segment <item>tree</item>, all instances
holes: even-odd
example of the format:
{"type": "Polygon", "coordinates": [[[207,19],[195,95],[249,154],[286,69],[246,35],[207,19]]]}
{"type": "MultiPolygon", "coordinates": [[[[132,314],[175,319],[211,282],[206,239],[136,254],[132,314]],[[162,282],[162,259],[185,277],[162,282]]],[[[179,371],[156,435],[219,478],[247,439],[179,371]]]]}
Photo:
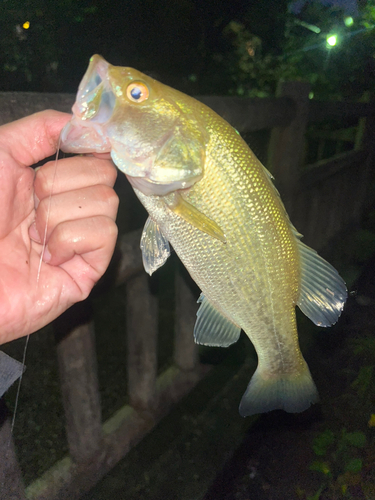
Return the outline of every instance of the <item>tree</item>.
{"type": "Polygon", "coordinates": [[[25,0],[21,2],[14,0],[4,0],[0,4],[0,80],[2,84],[2,90],[30,90],[53,91],[62,90],[63,82],[61,75],[61,63],[69,41],[77,28],[95,14],[97,8],[85,1],[79,2],[72,0],[57,0],[53,2],[47,2],[43,0],[25,0]]]}
{"type": "Polygon", "coordinates": [[[327,6],[317,1],[306,3],[298,15],[289,12],[284,19],[284,36],[276,50],[265,50],[267,45],[258,34],[255,25],[251,31],[247,16],[242,22],[231,21],[223,31],[223,36],[230,40],[231,48],[224,53],[214,55],[221,63],[223,72],[229,76],[229,93],[237,95],[252,96],[264,96],[273,94],[280,79],[292,79],[310,81],[314,96],[325,99],[330,98],[339,99],[360,97],[364,91],[374,89],[375,77],[374,45],[375,1],[371,0],[361,7],[356,18],[348,18],[343,7],[327,6]],[[334,46],[327,43],[328,36],[335,36],[337,42],[334,46]]]}

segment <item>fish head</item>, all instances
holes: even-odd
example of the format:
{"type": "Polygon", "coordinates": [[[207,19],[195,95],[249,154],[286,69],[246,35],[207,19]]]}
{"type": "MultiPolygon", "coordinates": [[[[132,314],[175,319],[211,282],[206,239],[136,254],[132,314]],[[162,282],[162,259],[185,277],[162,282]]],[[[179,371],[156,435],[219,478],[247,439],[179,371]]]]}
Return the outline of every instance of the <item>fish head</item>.
{"type": "Polygon", "coordinates": [[[114,66],[105,61],[101,56],[95,55],[90,60],[89,66],[80,84],[72,110],[73,116],[71,120],[64,128],[61,135],[61,149],[66,152],[74,153],[109,152],[115,164],[126,175],[133,186],[147,195],[164,195],[177,190],[188,188],[201,179],[204,172],[205,152],[208,139],[208,134],[202,122],[200,109],[202,105],[192,98],[175,90],[132,68],[114,66]]]}

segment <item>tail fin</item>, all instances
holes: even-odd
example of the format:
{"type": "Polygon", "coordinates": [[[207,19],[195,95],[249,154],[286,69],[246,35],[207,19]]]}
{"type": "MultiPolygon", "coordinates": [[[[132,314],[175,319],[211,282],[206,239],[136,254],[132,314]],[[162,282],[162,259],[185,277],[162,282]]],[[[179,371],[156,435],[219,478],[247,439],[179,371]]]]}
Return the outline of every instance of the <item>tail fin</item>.
{"type": "Polygon", "coordinates": [[[281,374],[277,376],[267,377],[259,365],[254,374],[242,398],[239,409],[240,415],[244,417],[277,409],[282,409],[287,412],[296,413],[304,411],[313,403],[317,402],[319,398],[317,390],[312,378],[306,362],[302,372],[290,374],[281,374]]]}

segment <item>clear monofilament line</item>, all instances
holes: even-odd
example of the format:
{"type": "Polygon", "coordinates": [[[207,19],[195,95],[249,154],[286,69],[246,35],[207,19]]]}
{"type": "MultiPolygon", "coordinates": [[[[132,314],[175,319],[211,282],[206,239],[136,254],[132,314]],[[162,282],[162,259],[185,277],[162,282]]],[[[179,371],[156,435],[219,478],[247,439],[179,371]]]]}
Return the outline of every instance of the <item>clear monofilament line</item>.
{"type": "MultiPolygon", "coordinates": [[[[53,190],[57,169],[57,163],[59,152],[61,140],[61,134],[60,134],[57,147],[54,170],[53,175],[52,183],[48,201],[46,221],[44,231],[42,245],[42,249],[39,262],[37,274],[36,284],[36,288],[38,288],[40,277],[42,264],[43,260],[43,256],[46,246],[47,235],[48,225],[50,215],[53,190]]],[[[11,436],[13,433],[14,428],[20,393],[23,375],[23,370],[18,382],[14,408],[11,425],[11,436]]],[[[25,366],[26,354],[29,341],[30,335],[27,335],[23,353],[22,363],[23,369],[25,366]]]]}
{"type": "Polygon", "coordinates": [[[57,164],[59,152],[61,141],[61,134],[60,134],[57,147],[54,170],[51,188],[49,195],[46,220],[43,237],[42,243],[42,247],[37,274],[36,286],[38,286],[39,282],[42,264],[43,260],[43,256],[46,246],[47,234],[51,208],[51,202],[53,193],[53,189],[56,176],[57,168],[57,164]]]}
{"type": "MultiPolygon", "coordinates": [[[[14,428],[16,415],[19,399],[21,386],[23,375],[23,370],[22,372],[18,382],[14,409],[12,418],[11,427],[11,435],[13,434],[13,430],[14,428]]],[[[30,335],[27,335],[23,353],[22,364],[23,368],[25,367],[25,363],[27,347],[29,342],[30,335]]]]}

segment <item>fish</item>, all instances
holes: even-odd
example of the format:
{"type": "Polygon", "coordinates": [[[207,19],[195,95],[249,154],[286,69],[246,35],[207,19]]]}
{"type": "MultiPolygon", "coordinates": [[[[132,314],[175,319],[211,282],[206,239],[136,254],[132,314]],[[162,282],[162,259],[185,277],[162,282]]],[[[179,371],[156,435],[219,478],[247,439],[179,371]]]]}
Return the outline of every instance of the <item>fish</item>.
{"type": "Polygon", "coordinates": [[[73,117],[61,133],[61,150],[71,153],[109,153],[114,163],[126,176],[149,215],[144,227],[140,243],[144,267],[150,275],[163,265],[170,254],[171,245],[202,292],[198,300],[199,306],[193,334],[196,344],[226,347],[236,342],[242,329],[254,346],[258,357],[257,367],[240,402],[239,412],[243,417],[279,409],[292,412],[302,412],[318,400],[318,392],[299,346],[295,311],[296,305],[317,325],[327,327],[335,323],[342,312],[347,296],[346,285],[335,269],[315,252],[301,241],[301,236],[290,221],[272,177],[233,127],[211,109],[197,100],[157,81],[133,68],[114,66],[98,55],[94,55],[80,84],[72,111],[73,117]]]}

